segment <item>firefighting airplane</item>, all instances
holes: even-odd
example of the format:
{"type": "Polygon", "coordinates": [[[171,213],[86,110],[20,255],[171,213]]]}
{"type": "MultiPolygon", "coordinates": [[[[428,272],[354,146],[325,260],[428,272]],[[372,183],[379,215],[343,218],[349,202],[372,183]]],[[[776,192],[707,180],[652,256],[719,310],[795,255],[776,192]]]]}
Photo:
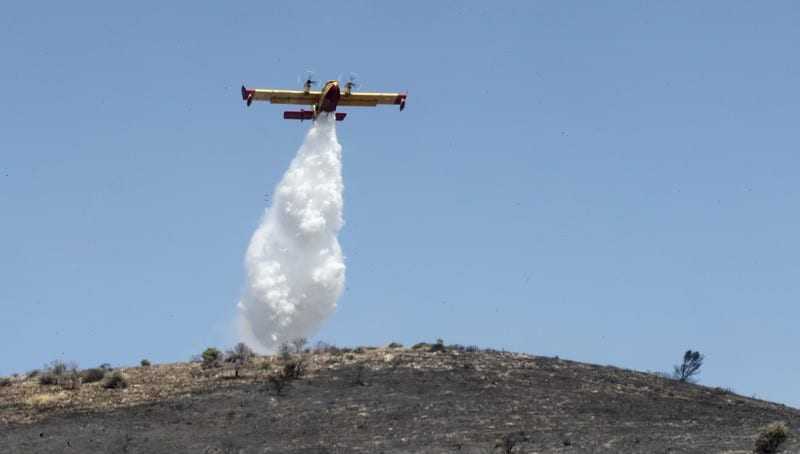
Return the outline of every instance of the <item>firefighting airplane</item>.
{"type": "Polygon", "coordinates": [[[336,121],[343,121],[347,113],[335,112],[338,106],[362,106],[371,107],[380,104],[390,104],[399,105],[401,112],[405,106],[407,94],[403,93],[389,93],[353,92],[352,89],[356,86],[352,77],[345,85],[344,91],[340,92],[339,81],[335,80],[328,80],[319,92],[310,88],[317,82],[308,77],[304,84],[304,90],[256,89],[248,89],[243,85],[241,89],[242,97],[248,107],[254,101],[268,101],[275,104],[311,105],[313,110],[285,111],[283,115],[283,119],[300,120],[316,119],[320,113],[335,113],[336,121]]]}

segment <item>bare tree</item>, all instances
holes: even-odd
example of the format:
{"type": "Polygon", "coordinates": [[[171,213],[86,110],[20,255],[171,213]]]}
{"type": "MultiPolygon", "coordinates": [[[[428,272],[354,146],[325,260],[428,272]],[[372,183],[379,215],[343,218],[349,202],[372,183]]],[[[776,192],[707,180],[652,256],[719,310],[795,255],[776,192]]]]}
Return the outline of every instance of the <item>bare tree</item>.
{"type": "Polygon", "coordinates": [[[302,352],[304,348],[307,343],[307,339],[303,337],[298,337],[300,338],[293,339],[291,342],[294,348],[296,353],[302,353],[302,352]]]}
{"type": "Polygon", "coordinates": [[[238,378],[240,369],[249,364],[253,356],[253,351],[244,343],[240,342],[235,345],[233,349],[228,351],[226,355],[225,362],[232,363],[235,373],[234,377],[238,378]]]}
{"type": "Polygon", "coordinates": [[[682,382],[692,382],[696,381],[695,376],[699,374],[699,371],[703,364],[704,356],[698,351],[687,350],[684,355],[682,364],[674,366],[673,375],[674,378],[682,382]]]}

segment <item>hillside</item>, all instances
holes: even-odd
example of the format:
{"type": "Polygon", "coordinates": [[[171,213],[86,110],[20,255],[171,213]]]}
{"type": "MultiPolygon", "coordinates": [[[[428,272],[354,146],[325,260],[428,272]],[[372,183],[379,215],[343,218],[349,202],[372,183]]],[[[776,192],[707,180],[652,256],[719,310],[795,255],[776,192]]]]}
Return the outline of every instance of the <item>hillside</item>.
{"type": "Polygon", "coordinates": [[[544,452],[673,453],[752,452],[756,436],[764,425],[782,420],[791,430],[783,452],[800,452],[800,410],[739,396],[727,391],[673,381],[652,374],[550,358],[502,352],[452,348],[434,353],[426,347],[418,349],[389,348],[348,350],[326,349],[293,356],[290,361],[303,359],[307,372],[278,393],[267,377],[281,371],[286,358],[258,357],[236,377],[229,367],[204,369],[196,362],[123,369],[129,383],[126,389],[104,389],[100,383],[86,383],[73,390],[39,384],[36,378],[18,377],[0,389],[0,451],[12,453],[110,452],[173,453],[459,453],[544,452]]]}

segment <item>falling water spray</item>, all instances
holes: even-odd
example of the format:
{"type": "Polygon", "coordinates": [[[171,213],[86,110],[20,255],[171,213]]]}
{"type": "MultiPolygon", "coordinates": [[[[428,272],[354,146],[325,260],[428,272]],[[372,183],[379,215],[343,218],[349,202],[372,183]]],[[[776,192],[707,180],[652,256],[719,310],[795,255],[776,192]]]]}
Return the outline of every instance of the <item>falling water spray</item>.
{"type": "Polygon", "coordinates": [[[310,337],[334,311],[345,282],[345,266],[337,235],[343,224],[343,185],[341,171],[341,147],[337,140],[334,116],[322,115],[314,123],[289,168],[275,189],[272,206],[265,211],[260,225],[251,238],[245,259],[246,283],[244,294],[238,305],[238,327],[241,340],[263,354],[272,352],[283,343],[301,337],[310,337]]]}

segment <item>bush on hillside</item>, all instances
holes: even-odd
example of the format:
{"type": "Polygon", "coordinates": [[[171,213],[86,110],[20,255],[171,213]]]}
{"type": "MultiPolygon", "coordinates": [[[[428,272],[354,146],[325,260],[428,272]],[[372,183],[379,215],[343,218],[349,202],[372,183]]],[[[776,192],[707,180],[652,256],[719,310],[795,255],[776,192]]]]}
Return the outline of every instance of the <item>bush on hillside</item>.
{"type": "Polygon", "coordinates": [[[115,371],[106,376],[103,382],[103,387],[107,389],[123,389],[128,387],[127,377],[120,371],[115,371]]]}
{"type": "Polygon", "coordinates": [[[149,367],[151,366],[151,362],[147,359],[142,359],[140,362],[140,366],[143,367],[149,367]]]}
{"type": "Polygon", "coordinates": [[[446,351],[446,347],[445,347],[443,339],[439,338],[441,339],[437,339],[436,343],[432,345],[431,346],[429,350],[431,352],[442,352],[446,351]]]}
{"type": "Polygon", "coordinates": [[[85,383],[92,383],[101,381],[105,376],[107,372],[103,369],[99,368],[92,368],[81,371],[81,375],[82,381],[85,383]]]}
{"type": "Polygon", "coordinates": [[[39,374],[39,384],[48,386],[51,385],[60,385],[65,384],[69,386],[73,386],[74,375],[76,375],[77,365],[73,363],[68,364],[59,360],[54,360],[48,365],[46,365],[44,371],[39,374]]]}
{"type": "Polygon", "coordinates": [[[755,452],[758,454],[770,454],[777,453],[779,448],[788,437],[788,427],[783,423],[772,423],[764,428],[755,441],[755,452]]]}
{"type": "Polygon", "coordinates": [[[276,395],[281,395],[286,386],[292,381],[300,378],[305,374],[306,366],[304,360],[300,359],[286,362],[280,370],[269,375],[267,379],[276,395]]]}
{"type": "Polygon", "coordinates": [[[222,353],[217,349],[212,347],[208,347],[202,354],[202,367],[207,369],[208,368],[216,368],[221,366],[222,357],[222,353]]]}

